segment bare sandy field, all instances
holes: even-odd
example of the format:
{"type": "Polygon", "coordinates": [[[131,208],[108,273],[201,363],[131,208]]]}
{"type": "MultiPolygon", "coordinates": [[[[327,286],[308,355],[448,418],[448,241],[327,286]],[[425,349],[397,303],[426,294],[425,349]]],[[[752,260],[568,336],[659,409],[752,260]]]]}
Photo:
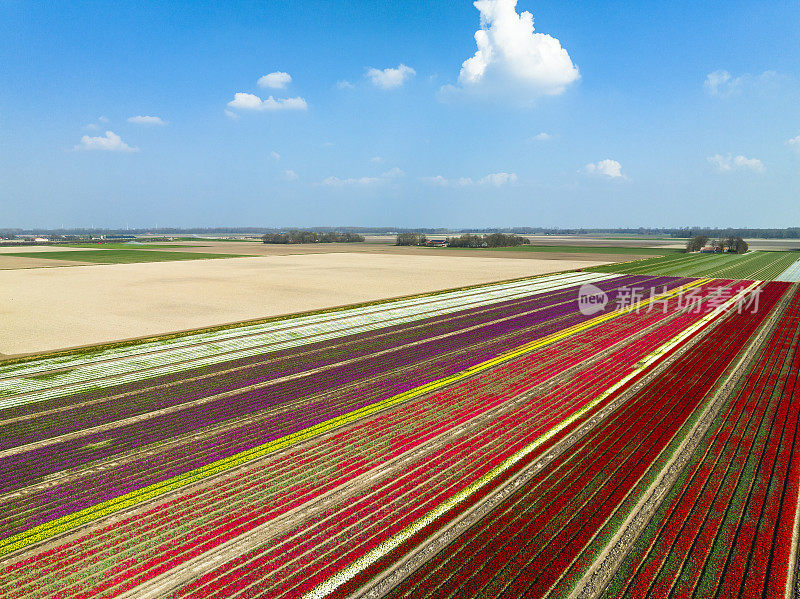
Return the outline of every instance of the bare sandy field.
{"type": "Polygon", "coordinates": [[[449,256],[348,253],[319,254],[151,263],[122,264],[0,271],[0,353],[8,355],[37,352],[145,336],[315,309],[597,265],[604,262],[574,260],[570,261],[449,256]]]}

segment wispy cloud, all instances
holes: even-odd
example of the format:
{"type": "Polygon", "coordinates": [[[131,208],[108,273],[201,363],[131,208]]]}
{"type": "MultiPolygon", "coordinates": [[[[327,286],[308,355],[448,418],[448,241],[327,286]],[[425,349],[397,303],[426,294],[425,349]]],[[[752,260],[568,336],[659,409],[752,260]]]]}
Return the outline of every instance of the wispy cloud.
{"type": "Polygon", "coordinates": [[[398,167],[394,167],[384,172],[381,175],[382,178],[393,179],[400,178],[405,176],[405,172],[398,167]]]}
{"type": "Polygon", "coordinates": [[[452,179],[439,175],[421,178],[423,182],[432,185],[442,187],[466,187],[476,185],[485,185],[499,187],[509,184],[515,184],[518,180],[518,176],[514,173],[498,172],[489,174],[476,180],[469,177],[452,178],[452,179]]]}
{"type": "Polygon", "coordinates": [[[781,79],[777,72],[770,70],[765,71],[759,75],[754,75],[747,73],[738,76],[734,76],[726,70],[717,70],[708,74],[704,82],[704,88],[710,96],[721,97],[728,97],[741,92],[746,89],[751,89],[760,90],[776,84],[781,79]]]}
{"type": "Polygon", "coordinates": [[[368,186],[373,185],[381,181],[381,179],[376,177],[345,178],[343,178],[332,176],[322,180],[321,185],[330,187],[353,186],[368,186]]]}
{"type": "Polygon", "coordinates": [[[545,132],[541,132],[529,139],[532,141],[540,142],[549,141],[555,138],[553,135],[545,132]]]}
{"type": "Polygon", "coordinates": [[[156,126],[163,126],[167,124],[166,122],[159,117],[155,116],[146,116],[141,115],[137,116],[130,117],[126,120],[130,123],[143,125],[156,126]]]}
{"type": "Polygon", "coordinates": [[[351,186],[364,187],[380,184],[387,184],[391,181],[401,178],[405,176],[405,172],[398,167],[394,167],[382,173],[379,177],[361,177],[355,178],[351,177],[347,178],[342,178],[334,176],[328,177],[322,180],[320,184],[324,186],[333,187],[351,186]]]}
{"type": "Polygon", "coordinates": [[[718,172],[725,173],[735,171],[749,171],[759,173],[765,172],[765,167],[759,158],[748,158],[742,155],[733,156],[730,154],[724,155],[716,154],[708,158],[709,163],[713,165],[718,172]]]}

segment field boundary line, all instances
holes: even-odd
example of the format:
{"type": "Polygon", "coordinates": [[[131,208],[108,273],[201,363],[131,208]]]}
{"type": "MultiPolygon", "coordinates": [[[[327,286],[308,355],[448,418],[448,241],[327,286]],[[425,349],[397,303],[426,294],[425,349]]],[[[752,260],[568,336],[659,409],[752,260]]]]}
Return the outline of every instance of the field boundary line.
{"type": "MultiPolygon", "coordinates": [[[[577,583],[570,594],[568,599],[593,599],[600,596],[614,576],[618,568],[634,545],[636,540],[649,522],[650,518],[674,484],[714,421],[720,409],[729,399],[740,376],[756,357],[749,350],[754,347],[761,347],[786,305],[788,294],[780,299],[777,309],[759,326],[757,334],[746,347],[741,350],[739,359],[722,381],[717,381],[707,395],[714,396],[701,413],[692,428],[686,432],[682,441],[642,495],[640,499],[577,583]]],[[[750,291],[764,282],[758,281],[749,286],[744,292],[750,291]]],[[[614,517],[613,513],[607,521],[614,517]]]]}
{"type": "Polygon", "coordinates": [[[0,540],[0,557],[130,507],[176,489],[220,473],[232,468],[367,416],[417,396],[426,394],[495,367],[502,363],[570,336],[632,311],[640,309],[651,302],[665,299],[682,293],[686,290],[706,283],[709,279],[697,279],[659,296],[644,300],[622,310],[618,310],[592,319],[517,348],[455,374],[423,385],[347,414],[342,415],[291,434],[165,480],[32,528],[16,535],[0,540]]]}

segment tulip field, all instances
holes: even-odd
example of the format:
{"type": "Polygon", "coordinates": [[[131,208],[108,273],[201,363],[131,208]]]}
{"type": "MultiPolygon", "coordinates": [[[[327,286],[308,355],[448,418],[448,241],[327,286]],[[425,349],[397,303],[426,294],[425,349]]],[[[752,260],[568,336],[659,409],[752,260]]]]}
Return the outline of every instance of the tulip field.
{"type": "Polygon", "coordinates": [[[711,278],[695,273],[649,274],[627,265],[618,272],[566,272],[298,315],[127,344],[5,360],[0,371],[0,597],[15,598],[564,597],[794,597],[797,592],[800,473],[800,351],[800,285],[770,280],[780,265],[757,256],[747,263],[716,264],[717,276],[741,275],[742,267],[769,274],[758,279],[711,278]]]}

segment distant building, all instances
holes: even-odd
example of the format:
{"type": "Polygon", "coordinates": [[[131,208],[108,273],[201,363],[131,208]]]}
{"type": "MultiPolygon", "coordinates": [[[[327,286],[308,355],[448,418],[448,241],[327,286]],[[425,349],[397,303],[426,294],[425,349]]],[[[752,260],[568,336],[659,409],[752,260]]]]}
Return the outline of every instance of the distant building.
{"type": "Polygon", "coordinates": [[[702,253],[717,253],[722,251],[721,248],[716,247],[712,246],[705,246],[707,247],[703,247],[700,251],[702,253]]]}
{"type": "Polygon", "coordinates": [[[427,247],[428,246],[433,247],[446,247],[447,243],[446,239],[431,239],[426,242],[427,247]]]}

